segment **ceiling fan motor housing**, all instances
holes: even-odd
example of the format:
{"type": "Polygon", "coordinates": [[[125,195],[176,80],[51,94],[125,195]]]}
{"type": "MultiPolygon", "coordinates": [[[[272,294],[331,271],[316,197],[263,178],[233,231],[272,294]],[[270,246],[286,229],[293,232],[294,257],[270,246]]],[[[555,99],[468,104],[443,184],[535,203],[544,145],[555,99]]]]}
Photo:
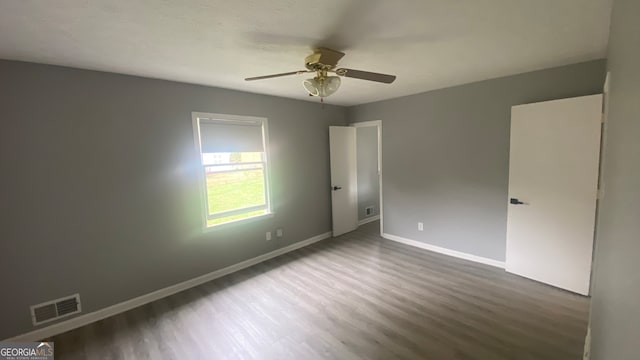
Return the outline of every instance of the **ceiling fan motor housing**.
{"type": "Polygon", "coordinates": [[[305,65],[307,69],[312,70],[316,70],[316,67],[320,66],[321,68],[322,64],[320,62],[321,57],[321,53],[313,53],[305,58],[305,65]]]}
{"type": "Polygon", "coordinates": [[[310,55],[305,58],[305,65],[307,69],[316,71],[322,69],[329,70],[336,66],[337,62],[345,55],[343,53],[333,50],[325,48],[318,48],[310,55]]]}

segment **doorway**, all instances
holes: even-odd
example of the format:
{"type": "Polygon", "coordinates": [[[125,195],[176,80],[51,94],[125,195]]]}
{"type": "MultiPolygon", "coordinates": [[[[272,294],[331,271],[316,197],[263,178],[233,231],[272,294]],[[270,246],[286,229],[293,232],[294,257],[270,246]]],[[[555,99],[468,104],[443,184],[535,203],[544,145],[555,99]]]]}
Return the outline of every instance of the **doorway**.
{"type": "Polygon", "coordinates": [[[358,226],[374,221],[380,220],[380,232],[382,235],[383,223],[382,219],[383,213],[382,188],[382,121],[378,120],[376,121],[361,122],[352,124],[356,129],[357,182],[358,196],[357,204],[358,210],[358,226]]]}

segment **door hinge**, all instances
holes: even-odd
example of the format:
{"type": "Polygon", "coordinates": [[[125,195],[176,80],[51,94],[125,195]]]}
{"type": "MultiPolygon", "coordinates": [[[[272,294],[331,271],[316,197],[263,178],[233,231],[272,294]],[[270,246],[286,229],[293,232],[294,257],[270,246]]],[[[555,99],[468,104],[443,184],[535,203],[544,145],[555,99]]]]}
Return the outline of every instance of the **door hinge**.
{"type": "Polygon", "coordinates": [[[604,125],[605,121],[605,113],[601,113],[601,123],[603,123],[604,125]]]}

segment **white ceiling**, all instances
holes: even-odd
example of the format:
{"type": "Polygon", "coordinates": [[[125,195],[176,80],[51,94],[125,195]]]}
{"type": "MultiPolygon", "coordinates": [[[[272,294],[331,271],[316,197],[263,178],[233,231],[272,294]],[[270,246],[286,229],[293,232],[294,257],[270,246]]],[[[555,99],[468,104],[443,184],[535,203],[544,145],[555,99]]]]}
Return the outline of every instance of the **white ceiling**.
{"type": "Polygon", "coordinates": [[[304,75],[251,82],[244,82],[245,77],[304,69],[303,60],[313,46],[322,45],[346,52],[340,66],[397,75],[397,81],[389,86],[355,79],[344,79],[340,90],[325,101],[332,104],[352,105],[396,97],[491,78],[606,57],[611,0],[268,0],[1,0],[0,5],[0,58],[68,66],[186,82],[315,101],[307,96],[301,85],[304,75]]]}

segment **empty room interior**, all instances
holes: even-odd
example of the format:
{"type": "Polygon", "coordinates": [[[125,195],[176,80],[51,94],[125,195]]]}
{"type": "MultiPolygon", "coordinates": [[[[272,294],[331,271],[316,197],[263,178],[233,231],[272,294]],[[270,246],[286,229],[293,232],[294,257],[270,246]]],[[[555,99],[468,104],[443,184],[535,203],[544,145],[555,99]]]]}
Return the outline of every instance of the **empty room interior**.
{"type": "Polygon", "coordinates": [[[640,327],[640,0],[453,0],[203,1],[0,0],[0,182],[2,186],[0,232],[0,359],[339,359],[638,360],[640,327]]]}

